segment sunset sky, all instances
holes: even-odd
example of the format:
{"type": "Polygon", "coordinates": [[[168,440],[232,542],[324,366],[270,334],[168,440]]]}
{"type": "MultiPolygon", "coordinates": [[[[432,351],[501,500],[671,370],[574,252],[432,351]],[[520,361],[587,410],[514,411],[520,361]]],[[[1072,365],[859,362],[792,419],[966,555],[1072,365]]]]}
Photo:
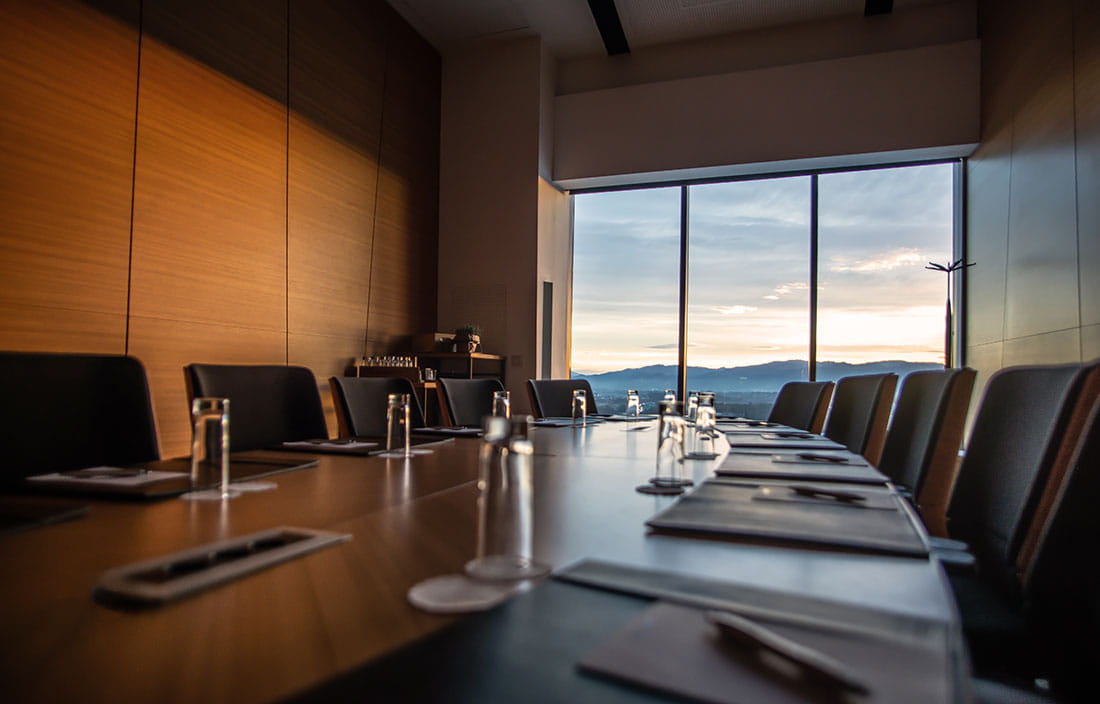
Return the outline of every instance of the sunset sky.
{"type": "MultiPolygon", "coordinates": [[[[947,263],[951,258],[952,220],[952,165],[936,165],[820,175],[819,180],[819,360],[858,362],[888,359],[942,362],[946,275],[924,268],[929,261],[947,263]]],[[[709,367],[735,366],[808,357],[810,178],[805,176],[690,187],[689,365],[709,367]]],[[[676,364],[679,231],[679,187],[575,195],[572,370],[590,374],[648,364],[676,364]]]]}

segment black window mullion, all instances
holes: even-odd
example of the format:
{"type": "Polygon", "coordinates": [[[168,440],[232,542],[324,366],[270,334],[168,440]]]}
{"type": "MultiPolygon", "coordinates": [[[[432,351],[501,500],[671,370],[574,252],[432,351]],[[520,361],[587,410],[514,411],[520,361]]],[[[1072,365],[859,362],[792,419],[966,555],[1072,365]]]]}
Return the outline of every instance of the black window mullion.
{"type": "Polygon", "coordinates": [[[811,174],[810,225],[809,278],[809,336],[808,377],[809,381],[816,381],[817,351],[818,278],[818,174],[811,174]]]}
{"type": "Polygon", "coordinates": [[[688,186],[681,186],[680,223],[680,260],[679,283],[679,326],[678,349],[677,399],[686,400],[687,391],[686,387],[687,365],[687,332],[688,318],[687,314],[688,296],[688,233],[689,203],[688,186]]]}

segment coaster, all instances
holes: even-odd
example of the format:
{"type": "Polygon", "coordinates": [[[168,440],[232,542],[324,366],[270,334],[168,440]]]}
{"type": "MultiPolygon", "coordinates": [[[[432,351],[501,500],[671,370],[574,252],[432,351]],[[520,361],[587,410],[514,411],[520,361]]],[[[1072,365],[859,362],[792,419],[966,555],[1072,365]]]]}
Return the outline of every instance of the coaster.
{"type": "Polygon", "coordinates": [[[484,582],[476,581],[460,574],[451,574],[428,579],[417,584],[410,588],[407,594],[408,601],[415,607],[429,613],[444,614],[466,613],[486,610],[504,601],[517,591],[517,582],[484,582]]]}
{"type": "Polygon", "coordinates": [[[433,450],[419,449],[410,449],[408,455],[402,450],[387,451],[376,455],[375,456],[388,459],[406,459],[413,456],[432,454],[433,450]]]}
{"type": "Polygon", "coordinates": [[[717,453],[707,452],[691,452],[684,456],[684,460],[710,460],[715,459],[719,456],[717,453]]]}
{"type": "Polygon", "coordinates": [[[261,492],[276,489],[278,485],[274,482],[270,481],[257,480],[251,481],[231,482],[230,486],[231,490],[235,490],[241,492],[261,492]]]}
{"type": "Polygon", "coordinates": [[[204,490],[191,491],[183,494],[178,498],[191,501],[220,501],[224,499],[231,499],[239,497],[241,495],[239,491],[230,490],[224,497],[220,489],[208,489],[204,490]]]}
{"type": "Polygon", "coordinates": [[[549,566],[525,557],[505,555],[495,555],[469,561],[465,566],[465,573],[474,579],[488,581],[523,580],[533,579],[544,576],[550,572],[549,566]]]}
{"type": "Polygon", "coordinates": [[[636,487],[636,491],[643,494],[660,495],[678,495],[684,493],[684,488],[680,486],[658,485],[652,484],[645,484],[636,487]]]}

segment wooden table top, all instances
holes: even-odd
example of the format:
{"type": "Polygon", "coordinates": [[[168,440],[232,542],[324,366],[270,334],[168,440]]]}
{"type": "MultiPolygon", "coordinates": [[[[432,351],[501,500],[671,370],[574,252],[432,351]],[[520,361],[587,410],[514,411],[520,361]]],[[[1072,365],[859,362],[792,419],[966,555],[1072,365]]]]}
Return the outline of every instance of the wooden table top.
{"type": "MultiPolygon", "coordinates": [[[[453,618],[426,614],[411,607],[404,598],[408,588],[425,578],[458,572],[475,551],[477,439],[458,439],[410,460],[319,455],[319,466],[273,477],[278,489],[217,503],[166,500],[145,505],[91,499],[89,517],[0,537],[0,678],[11,701],[139,701],[266,702],[284,698],[443,627],[453,618]],[[163,607],[126,611],[94,602],[90,593],[100,573],[110,568],[282,524],[350,533],[353,539],[163,607]]],[[[656,431],[626,431],[621,423],[584,428],[534,428],[531,435],[535,448],[535,558],[559,568],[589,557],[707,576],[950,620],[956,617],[939,568],[925,560],[648,534],[643,522],[674,499],[637,494],[633,489],[652,475],[656,431]]],[[[720,459],[687,463],[697,482],[710,474],[720,459]]]]}

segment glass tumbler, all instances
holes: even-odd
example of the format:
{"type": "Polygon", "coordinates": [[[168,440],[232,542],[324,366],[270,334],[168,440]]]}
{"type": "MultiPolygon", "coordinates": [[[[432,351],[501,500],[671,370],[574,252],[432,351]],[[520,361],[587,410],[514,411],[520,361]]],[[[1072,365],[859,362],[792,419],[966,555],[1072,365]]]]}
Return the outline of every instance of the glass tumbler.
{"type": "Polygon", "coordinates": [[[649,484],[638,486],[637,491],[650,494],[679,494],[684,491],[685,481],[681,476],[684,453],[684,443],[686,422],[679,411],[679,403],[661,400],[658,405],[659,409],[659,418],[655,476],[651,478],[649,484]]]}
{"type": "Polygon", "coordinates": [[[409,394],[388,394],[387,399],[387,426],[386,449],[380,456],[388,458],[408,458],[421,454],[430,454],[431,450],[419,449],[411,449],[411,410],[409,394]]]}
{"type": "Polygon", "coordinates": [[[485,430],[479,458],[478,535],[476,557],[465,565],[466,574],[475,579],[492,581],[529,579],[545,575],[550,568],[533,560],[533,512],[532,508],[533,486],[533,446],[526,436],[530,417],[510,421],[502,417],[492,416],[485,419],[485,430]]]}
{"type": "Polygon", "coordinates": [[[689,456],[698,459],[712,459],[718,456],[714,448],[717,435],[716,422],[716,407],[715,396],[713,392],[700,392],[695,425],[694,442],[689,456]]]}
{"type": "Polygon", "coordinates": [[[639,395],[637,390],[627,390],[627,400],[625,412],[625,415],[630,418],[636,418],[640,416],[642,411],[642,406],[639,395]]]}
{"type": "Polygon", "coordinates": [[[190,481],[192,490],[182,495],[185,500],[222,500],[236,497],[240,493],[229,488],[230,476],[230,424],[229,417],[230,399],[201,397],[193,399],[191,408],[192,428],[190,481]],[[202,489],[198,487],[215,484],[214,471],[218,471],[217,481],[218,489],[202,489]]]}
{"type": "Polygon", "coordinates": [[[587,405],[586,391],[582,389],[577,389],[572,392],[572,420],[574,424],[584,425],[586,421],[587,405]]]}
{"type": "Polygon", "coordinates": [[[684,415],[687,421],[692,422],[696,421],[696,413],[699,403],[699,392],[689,391],[688,393],[685,411],[684,415]]]}
{"type": "Polygon", "coordinates": [[[669,389],[665,389],[663,395],[663,402],[676,402],[676,395],[675,390],[669,389]]]}
{"type": "Polygon", "coordinates": [[[506,391],[494,391],[492,403],[492,415],[507,419],[511,417],[510,408],[510,392],[506,391]]]}

